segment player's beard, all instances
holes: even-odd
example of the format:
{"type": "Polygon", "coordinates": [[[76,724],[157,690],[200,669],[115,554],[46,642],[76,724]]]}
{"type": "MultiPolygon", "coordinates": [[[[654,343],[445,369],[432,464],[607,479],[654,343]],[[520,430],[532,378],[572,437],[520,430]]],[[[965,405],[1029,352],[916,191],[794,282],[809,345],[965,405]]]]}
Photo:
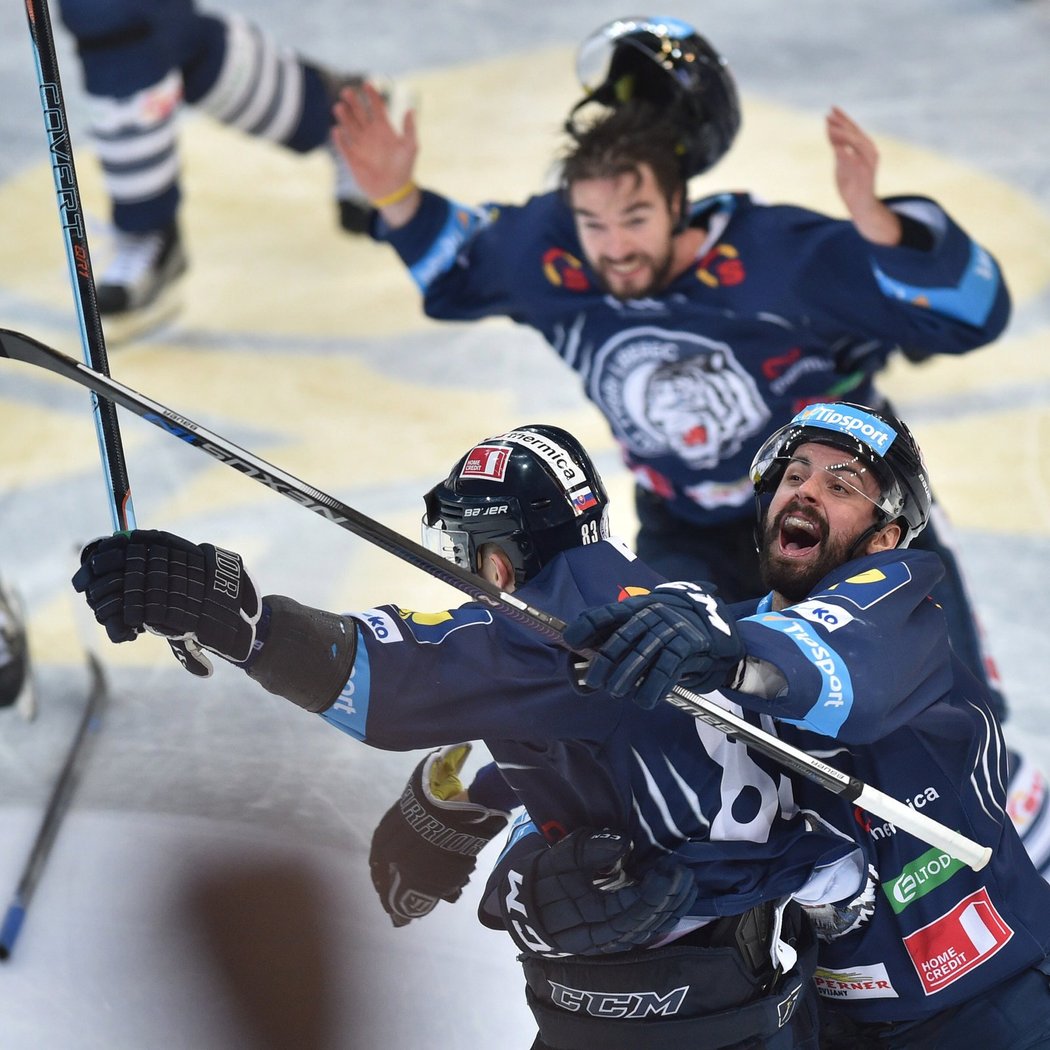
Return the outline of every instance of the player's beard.
{"type": "Polygon", "coordinates": [[[784,598],[789,605],[806,599],[822,578],[849,559],[855,536],[830,536],[827,521],[822,517],[801,510],[799,504],[793,502],[782,509],[772,521],[766,516],[760,551],[760,571],[764,585],[784,598]],[[777,552],[781,523],[788,514],[801,515],[813,523],[818,530],[820,551],[817,557],[801,562],[780,556],[777,552]]]}
{"type": "Polygon", "coordinates": [[[668,283],[673,263],[673,242],[668,244],[666,254],[660,259],[640,253],[630,257],[643,265],[650,275],[649,280],[643,285],[636,287],[630,284],[626,286],[613,274],[611,278],[609,272],[612,262],[605,257],[599,260],[596,270],[604,290],[619,300],[641,299],[660,294],[668,283]]]}

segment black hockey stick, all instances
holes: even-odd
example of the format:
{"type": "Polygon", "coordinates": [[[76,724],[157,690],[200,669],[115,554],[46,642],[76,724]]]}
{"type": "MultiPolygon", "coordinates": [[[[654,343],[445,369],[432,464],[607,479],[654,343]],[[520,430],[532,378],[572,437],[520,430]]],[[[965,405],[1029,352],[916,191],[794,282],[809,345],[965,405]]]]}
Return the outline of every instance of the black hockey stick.
{"type": "MultiPolygon", "coordinates": [[[[24,334],[0,328],[0,355],[41,367],[84,385],[200,450],[358,536],[460,590],[564,647],[565,622],[518,599],[321,491],[168,408],[24,334]]],[[[982,846],[883,793],[767,733],[733,713],[688,690],[678,687],[665,699],[689,714],[813,781],[926,842],[950,853],[978,871],[991,857],[991,849],[982,846]]]]}
{"type": "Polygon", "coordinates": [[[84,742],[90,727],[107,697],[107,682],[101,666],[94,654],[88,654],[88,663],[91,674],[90,692],[78,727],[54,786],[39,827],[37,835],[17,886],[0,927],[0,961],[8,960],[23,924],[31,900],[69,804],[81,758],[84,753],[84,742]]]}
{"type": "MultiPolygon", "coordinates": [[[[84,360],[97,372],[109,376],[108,358],[99,310],[62,88],[51,20],[47,0],[25,0],[27,20],[33,46],[45,128],[48,138],[60,220],[79,325],[84,360]]],[[[118,530],[135,528],[135,518],[130,486],[115,406],[93,395],[92,402],[98,441],[108,488],[114,528],[118,530]]]]}

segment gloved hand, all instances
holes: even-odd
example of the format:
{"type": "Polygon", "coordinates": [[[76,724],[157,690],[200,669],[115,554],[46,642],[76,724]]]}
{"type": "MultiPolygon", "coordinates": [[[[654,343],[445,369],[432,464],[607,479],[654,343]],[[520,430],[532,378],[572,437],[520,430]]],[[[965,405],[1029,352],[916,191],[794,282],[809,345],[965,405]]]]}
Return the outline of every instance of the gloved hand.
{"type": "Polygon", "coordinates": [[[644,945],[672,929],[688,910],[697,895],[691,871],[665,857],[634,881],[624,869],[632,847],[627,837],[608,830],[578,829],[551,847],[538,835],[532,835],[522,842],[532,850],[511,851],[500,864],[498,900],[502,921],[517,945],[526,952],[548,956],[608,954],[644,945]]]}
{"type": "Polygon", "coordinates": [[[94,540],[82,550],[80,567],[71,580],[75,589],[82,594],[113,642],[131,641],[145,630],[165,636],[177,658],[193,674],[207,678],[212,672],[212,664],[201,652],[203,648],[238,664],[251,655],[262,607],[260,597],[238,554],[207,544],[197,545],[170,533],[153,530],[136,530],[94,540]]]}
{"type": "Polygon", "coordinates": [[[373,835],[369,859],[373,884],[383,906],[397,927],[428,914],[441,899],[451,902],[458,900],[476,865],[476,857],[486,843],[506,827],[510,814],[465,801],[450,801],[463,788],[458,776],[471,750],[471,744],[457,744],[429,754],[416,768],[397,803],[384,814],[373,835]]]}
{"type": "Polygon", "coordinates": [[[565,641],[575,649],[598,649],[597,653],[583,672],[580,684],[593,689],[602,689],[619,698],[629,697],[642,708],[652,708],[677,684],[702,693],[720,687],[745,654],[733,619],[722,603],[701,584],[683,582],[661,584],[649,593],[587,610],[565,629],[565,641]]]}

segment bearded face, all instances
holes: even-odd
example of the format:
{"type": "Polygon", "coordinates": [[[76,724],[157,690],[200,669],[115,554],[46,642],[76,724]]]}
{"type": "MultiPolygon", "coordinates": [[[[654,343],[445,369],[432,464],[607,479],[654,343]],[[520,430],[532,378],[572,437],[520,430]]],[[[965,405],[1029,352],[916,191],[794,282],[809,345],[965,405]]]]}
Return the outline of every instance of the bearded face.
{"type": "Polygon", "coordinates": [[[871,526],[832,536],[827,520],[817,507],[804,505],[801,500],[793,500],[773,516],[766,515],[760,550],[760,571],[765,586],[779,594],[790,604],[804,600],[827,574],[853,556],[852,547],[860,535],[871,526]]]}

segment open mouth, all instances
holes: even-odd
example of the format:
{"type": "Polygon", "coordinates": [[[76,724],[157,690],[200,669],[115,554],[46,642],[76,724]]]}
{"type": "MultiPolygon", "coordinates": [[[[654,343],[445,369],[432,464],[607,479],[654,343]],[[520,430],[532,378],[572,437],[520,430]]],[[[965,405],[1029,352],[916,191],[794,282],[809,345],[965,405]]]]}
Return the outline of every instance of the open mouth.
{"type": "Polygon", "coordinates": [[[779,525],[779,546],[782,553],[789,557],[799,557],[804,556],[819,545],[822,537],[818,524],[796,513],[785,514],[779,525]]]}
{"type": "Polygon", "coordinates": [[[629,281],[645,272],[645,261],[636,255],[618,262],[606,261],[604,269],[608,279],[620,281],[629,281]]]}

